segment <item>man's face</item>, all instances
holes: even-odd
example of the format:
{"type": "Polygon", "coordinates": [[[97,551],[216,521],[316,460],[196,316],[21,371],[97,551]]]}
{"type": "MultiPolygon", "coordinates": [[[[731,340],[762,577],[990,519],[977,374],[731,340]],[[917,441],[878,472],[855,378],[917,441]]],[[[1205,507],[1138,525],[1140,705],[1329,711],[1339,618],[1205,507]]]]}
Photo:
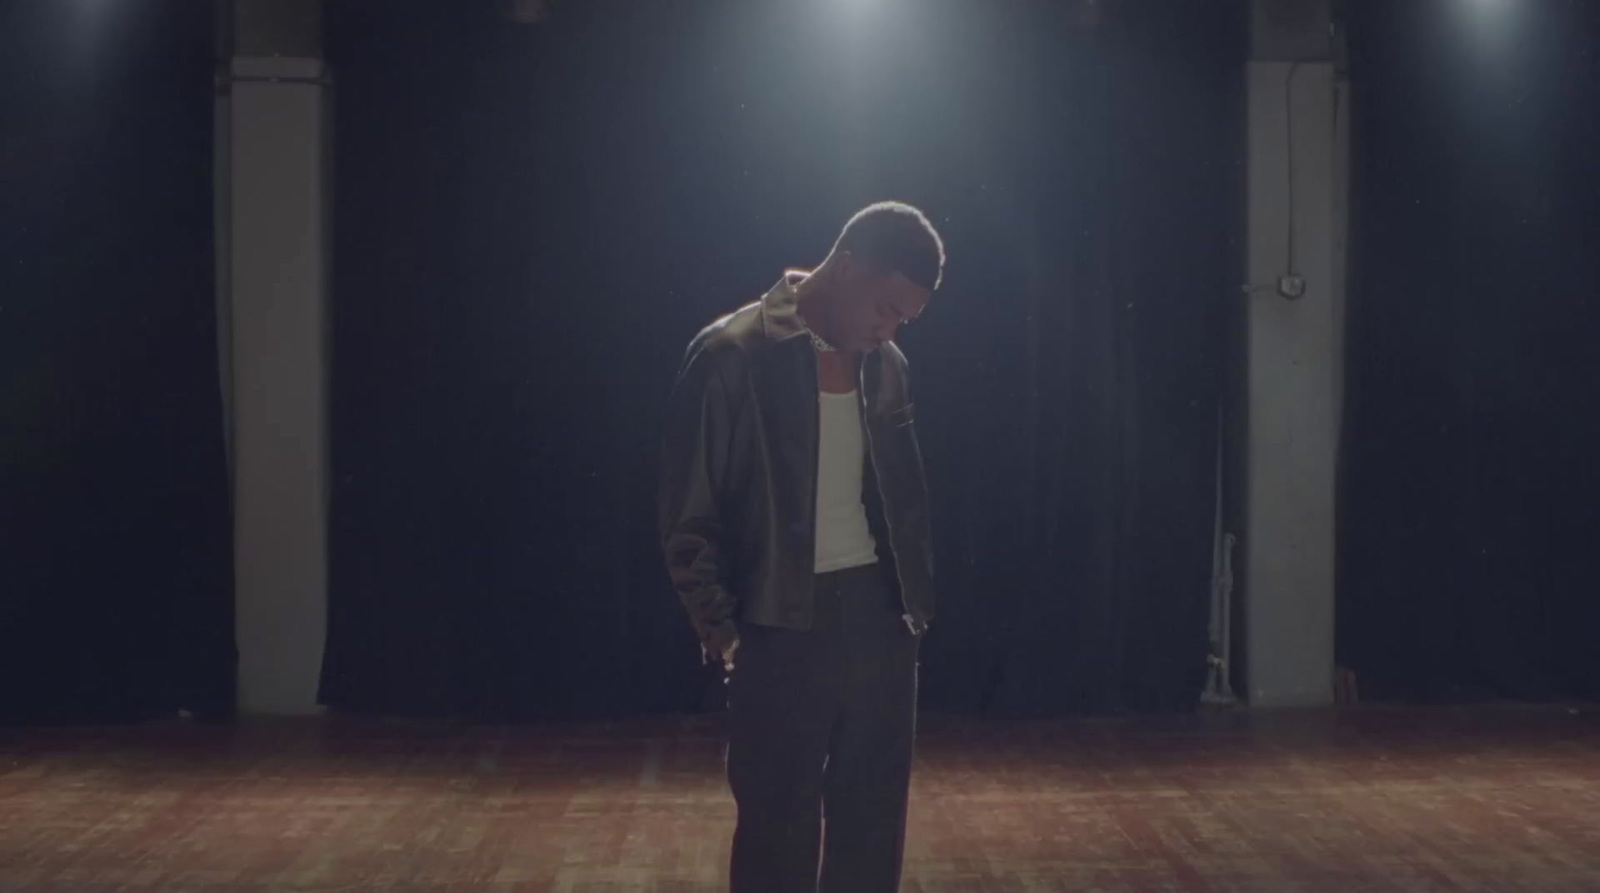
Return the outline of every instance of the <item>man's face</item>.
{"type": "Polygon", "coordinates": [[[899,272],[885,273],[869,269],[846,255],[838,259],[844,262],[838,270],[836,284],[838,295],[833,336],[839,349],[856,352],[868,352],[894,340],[900,327],[921,315],[931,296],[930,290],[914,284],[899,272]]]}

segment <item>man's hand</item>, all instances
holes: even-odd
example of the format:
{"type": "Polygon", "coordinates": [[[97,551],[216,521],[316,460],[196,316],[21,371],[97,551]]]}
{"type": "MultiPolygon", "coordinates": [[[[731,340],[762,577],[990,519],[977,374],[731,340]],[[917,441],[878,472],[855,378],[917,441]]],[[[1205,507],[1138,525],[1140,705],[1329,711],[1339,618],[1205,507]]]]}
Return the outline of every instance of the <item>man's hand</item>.
{"type": "Polygon", "coordinates": [[[737,629],[732,623],[712,629],[702,640],[701,650],[704,664],[709,664],[713,656],[719,658],[726,672],[731,673],[734,667],[734,658],[740,642],[737,629]]]}

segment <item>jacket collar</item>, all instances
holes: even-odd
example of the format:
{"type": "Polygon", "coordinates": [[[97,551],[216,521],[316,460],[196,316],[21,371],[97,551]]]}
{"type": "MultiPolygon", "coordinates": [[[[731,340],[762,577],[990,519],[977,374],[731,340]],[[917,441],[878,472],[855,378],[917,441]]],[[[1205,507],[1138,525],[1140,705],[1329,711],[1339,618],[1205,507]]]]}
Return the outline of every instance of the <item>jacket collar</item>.
{"type": "Polygon", "coordinates": [[[791,270],[785,272],[782,278],[761,299],[760,303],[763,332],[771,341],[784,341],[807,334],[807,329],[797,312],[797,296],[795,286],[806,278],[806,273],[791,270]]]}

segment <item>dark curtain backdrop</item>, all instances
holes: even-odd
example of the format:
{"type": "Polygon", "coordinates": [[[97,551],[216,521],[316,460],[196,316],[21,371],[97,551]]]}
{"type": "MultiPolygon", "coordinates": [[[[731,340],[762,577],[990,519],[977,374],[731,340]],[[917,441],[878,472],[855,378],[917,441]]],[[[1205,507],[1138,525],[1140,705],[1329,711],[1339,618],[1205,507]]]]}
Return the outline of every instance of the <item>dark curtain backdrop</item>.
{"type": "Polygon", "coordinates": [[[0,5],[0,481],[0,721],[134,718],[185,708],[202,713],[226,713],[233,700],[232,573],[213,290],[211,4],[181,0],[86,3],[21,0],[0,5]]]}
{"type": "Polygon", "coordinates": [[[512,26],[490,4],[342,3],[332,5],[329,50],[338,78],[332,591],[324,699],[357,710],[510,717],[677,711],[715,705],[720,694],[666,582],[653,528],[656,451],[665,397],[684,346],[700,325],[764,292],[786,266],[819,261],[849,213],[873,199],[896,196],[926,208],[949,242],[948,280],[925,319],[906,333],[934,502],[942,610],[924,650],[924,704],[931,709],[1027,714],[1189,708],[1204,682],[1218,406],[1241,263],[1243,3],[809,2],[559,2],[546,25],[512,26]]]}
{"type": "Polygon", "coordinates": [[[1600,697],[1600,599],[1596,598],[1600,569],[1600,422],[1594,390],[1600,379],[1600,309],[1596,303],[1600,232],[1600,6],[1590,3],[1477,4],[1441,2],[1352,4],[1351,54],[1354,192],[1348,400],[1342,502],[1338,643],[1341,662],[1358,672],[1364,697],[1435,699],[1600,697]]]}

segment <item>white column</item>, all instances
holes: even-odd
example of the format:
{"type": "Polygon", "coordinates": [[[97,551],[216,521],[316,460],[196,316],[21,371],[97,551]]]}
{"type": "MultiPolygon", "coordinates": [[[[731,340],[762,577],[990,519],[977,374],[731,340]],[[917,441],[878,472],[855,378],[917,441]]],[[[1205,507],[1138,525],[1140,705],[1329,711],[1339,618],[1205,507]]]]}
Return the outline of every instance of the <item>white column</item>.
{"type": "Polygon", "coordinates": [[[239,710],[255,714],[315,713],[326,628],[328,453],[327,410],[328,351],[325,318],[327,256],[325,70],[320,58],[234,55],[227,65],[223,124],[219,207],[227,262],[219,318],[226,327],[225,391],[231,424],[239,710]]]}
{"type": "Polygon", "coordinates": [[[1344,271],[1345,148],[1341,84],[1337,81],[1326,3],[1257,0],[1253,60],[1248,67],[1248,419],[1244,595],[1247,698],[1254,707],[1327,705],[1333,701],[1335,572],[1335,478],[1342,390],[1344,271]]]}

